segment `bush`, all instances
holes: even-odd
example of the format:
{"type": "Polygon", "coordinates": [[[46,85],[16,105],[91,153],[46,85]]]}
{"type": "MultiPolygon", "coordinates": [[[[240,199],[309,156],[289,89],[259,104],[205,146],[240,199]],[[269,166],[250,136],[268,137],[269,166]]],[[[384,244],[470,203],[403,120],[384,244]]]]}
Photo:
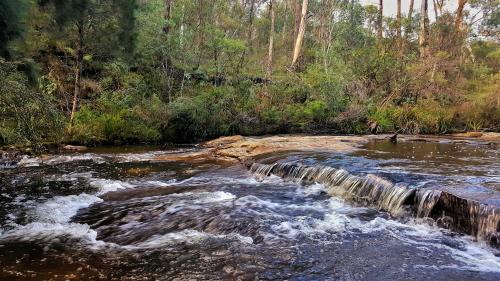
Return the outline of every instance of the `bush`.
{"type": "Polygon", "coordinates": [[[131,95],[124,95],[121,93],[108,93],[102,95],[93,106],[88,105],[83,107],[76,113],[74,121],[69,131],[70,135],[69,139],[74,142],[89,144],[98,143],[153,143],[161,140],[161,132],[168,121],[168,116],[166,106],[157,96],[147,97],[137,97],[131,99],[131,95]]]}
{"type": "Polygon", "coordinates": [[[16,144],[31,145],[42,142],[51,141],[59,141],[62,135],[64,126],[64,117],[52,105],[52,96],[48,94],[38,92],[34,87],[30,85],[25,74],[17,70],[17,64],[4,61],[0,57],[0,145],[11,144],[16,144]]]}
{"type": "Polygon", "coordinates": [[[413,105],[409,104],[398,106],[394,106],[394,105],[383,108],[376,109],[372,114],[371,112],[369,119],[376,122],[381,130],[384,132],[399,131],[400,133],[413,134],[427,133],[432,134],[440,134],[447,133],[452,126],[454,111],[451,109],[447,109],[434,100],[428,99],[423,99],[413,105]]]}
{"type": "Polygon", "coordinates": [[[165,137],[170,140],[185,142],[194,142],[200,140],[214,137],[239,133],[243,124],[240,119],[248,96],[248,91],[241,93],[236,93],[236,88],[232,86],[227,86],[217,87],[207,86],[197,95],[193,97],[180,97],[168,106],[171,113],[169,125],[164,133],[165,137]]]}

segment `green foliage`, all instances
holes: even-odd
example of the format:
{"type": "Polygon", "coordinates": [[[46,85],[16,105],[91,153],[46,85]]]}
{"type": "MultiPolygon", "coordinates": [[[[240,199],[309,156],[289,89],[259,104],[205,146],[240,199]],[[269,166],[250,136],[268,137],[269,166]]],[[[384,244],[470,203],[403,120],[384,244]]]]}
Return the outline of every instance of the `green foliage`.
{"type": "Polygon", "coordinates": [[[8,48],[8,43],[14,39],[20,36],[25,29],[24,21],[25,19],[27,6],[27,0],[2,0],[0,3],[0,57],[6,57],[9,55],[8,48]]]}
{"type": "Polygon", "coordinates": [[[222,135],[230,135],[238,132],[240,123],[238,119],[239,106],[244,106],[245,100],[245,95],[236,95],[236,87],[228,86],[222,87],[206,87],[200,94],[190,98],[186,97],[182,97],[178,99],[169,106],[171,114],[171,118],[167,130],[167,135],[184,142],[190,142],[222,135]]]}
{"type": "Polygon", "coordinates": [[[179,0],[171,1],[171,11],[165,11],[167,0],[138,1],[134,0],[26,0],[26,9],[12,9],[19,1],[0,1],[0,55],[7,53],[7,42],[15,58],[28,63],[2,63],[7,74],[3,77],[4,105],[29,100],[21,111],[2,108],[2,137],[5,142],[27,142],[55,138],[46,132],[62,132],[63,116],[70,116],[75,85],[75,71],[79,41],[83,42],[83,69],[81,86],[74,123],[66,125],[66,140],[83,143],[192,142],[224,135],[311,132],[367,134],[369,122],[377,122],[380,132],[429,133],[445,133],[455,130],[500,130],[499,78],[500,60],[498,40],[486,40],[495,37],[498,24],[497,1],[471,1],[469,6],[481,10],[484,17],[469,34],[456,29],[453,15],[445,13],[430,25],[429,56],[421,57],[418,48],[418,14],[403,20],[404,37],[397,39],[397,21],[393,18],[384,18],[384,39],[376,39],[378,10],[376,6],[363,6],[357,1],[310,1],[304,41],[297,64],[290,70],[291,57],[295,41],[296,19],[292,9],[282,1],[275,1],[274,49],[271,75],[266,74],[271,24],[269,5],[261,1],[205,1],[179,0]],[[27,122],[22,115],[46,116],[27,122]],[[42,104],[46,104],[47,110],[40,114],[42,104]],[[480,37],[471,37],[476,31],[481,33],[480,37]],[[22,40],[14,40],[24,31],[22,40]],[[42,125],[55,129],[42,130],[42,125]]]}
{"type": "Polygon", "coordinates": [[[399,106],[399,107],[394,106],[376,109],[370,116],[371,120],[375,121],[383,132],[399,131],[399,132],[407,134],[441,134],[449,132],[453,121],[453,110],[444,108],[438,103],[432,100],[422,100],[414,105],[399,106]]]}
{"type": "Polygon", "coordinates": [[[53,98],[49,93],[42,91],[41,93],[31,87],[25,74],[17,70],[18,65],[14,63],[9,63],[0,58],[0,145],[11,144],[25,144],[29,145],[44,141],[59,141],[63,131],[63,118],[59,112],[52,106],[53,98]]]}
{"type": "Polygon", "coordinates": [[[156,96],[148,97],[132,97],[119,92],[102,94],[97,100],[95,105],[91,106],[85,106],[76,114],[73,125],[70,129],[70,141],[89,144],[100,143],[150,143],[159,141],[161,138],[161,131],[168,119],[168,117],[165,105],[156,96]]]}

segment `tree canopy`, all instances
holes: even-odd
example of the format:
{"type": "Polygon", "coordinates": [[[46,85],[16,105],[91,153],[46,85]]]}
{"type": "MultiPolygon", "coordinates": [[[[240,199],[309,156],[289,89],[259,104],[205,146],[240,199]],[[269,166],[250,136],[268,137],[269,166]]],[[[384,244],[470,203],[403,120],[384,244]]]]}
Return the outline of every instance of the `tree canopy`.
{"type": "MultiPolygon", "coordinates": [[[[422,1],[423,5],[412,5],[409,11],[400,11],[393,17],[384,16],[382,10],[397,1],[381,1],[373,5],[362,5],[359,1],[343,0],[105,0],[0,0],[0,65],[6,74],[3,83],[15,82],[29,92],[39,94],[49,110],[44,122],[63,125],[52,126],[60,133],[47,135],[45,138],[91,144],[123,142],[192,142],[222,135],[300,132],[349,133],[388,132],[423,133],[442,133],[465,130],[500,130],[500,99],[499,2],[492,0],[461,0],[457,10],[446,10],[446,1],[422,1]]],[[[35,138],[18,128],[20,123],[2,121],[0,125],[0,138],[4,144],[18,142],[32,143],[44,138],[42,134],[35,138]]],[[[36,103],[35,95],[22,96],[22,92],[1,87],[4,104],[29,97],[36,103]]],[[[15,118],[12,112],[4,110],[2,114],[15,118]]],[[[34,116],[43,113],[27,111],[34,116]]]]}

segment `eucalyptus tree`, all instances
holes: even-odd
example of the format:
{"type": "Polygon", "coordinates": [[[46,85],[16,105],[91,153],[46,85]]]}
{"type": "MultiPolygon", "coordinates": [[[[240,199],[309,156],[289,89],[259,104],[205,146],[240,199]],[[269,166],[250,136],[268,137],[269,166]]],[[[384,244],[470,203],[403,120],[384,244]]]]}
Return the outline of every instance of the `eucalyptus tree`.
{"type": "Polygon", "coordinates": [[[85,62],[96,56],[102,61],[110,57],[116,56],[120,53],[132,54],[134,48],[135,38],[134,28],[136,0],[41,0],[37,2],[43,11],[52,16],[56,25],[53,30],[47,30],[48,35],[58,42],[58,48],[63,47],[61,51],[73,57],[73,94],[70,113],[70,122],[72,122],[82,95],[82,78],[85,62]]]}
{"type": "Polygon", "coordinates": [[[275,23],[275,13],[274,0],[269,0],[269,8],[270,26],[269,43],[268,52],[268,56],[266,70],[266,75],[268,78],[271,76],[272,72],[273,59],[274,43],[275,23]]]}
{"type": "Polygon", "coordinates": [[[421,0],[420,19],[419,41],[419,45],[420,57],[426,57],[429,53],[429,28],[428,7],[428,0],[421,0]]]}
{"type": "Polygon", "coordinates": [[[306,27],[307,16],[308,6],[308,0],[303,0],[302,5],[300,21],[299,27],[296,39],[293,53],[292,64],[291,63],[292,68],[295,68],[295,66],[300,54],[304,38],[306,27]]]}

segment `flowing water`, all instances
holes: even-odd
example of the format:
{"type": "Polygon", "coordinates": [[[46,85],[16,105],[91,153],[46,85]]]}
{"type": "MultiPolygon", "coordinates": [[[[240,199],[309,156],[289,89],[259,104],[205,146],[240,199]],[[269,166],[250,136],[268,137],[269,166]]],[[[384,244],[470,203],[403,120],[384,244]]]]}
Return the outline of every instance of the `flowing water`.
{"type": "Polygon", "coordinates": [[[357,152],[349,154],[290,152],[261,156],[249,170],[242,165],[199,160],[187,162],[158,160],[160,156],[198,150],[194,147],[170,149],[140,148],[99,149],[92,152],[27,159],[0,170],[0,280],[500,280],[500,252],[487,240],[499,232],[496,209],[486,210],[484,206],[500,206],[500,153],[497,147],[417,142],[400,143],[372,142],[357,152]],[[474,214],[472,235],[464,235],[442,227],[432,214],[445,193],[451,191],[476,203],[466,205],[466,214],[474,214]]]}

